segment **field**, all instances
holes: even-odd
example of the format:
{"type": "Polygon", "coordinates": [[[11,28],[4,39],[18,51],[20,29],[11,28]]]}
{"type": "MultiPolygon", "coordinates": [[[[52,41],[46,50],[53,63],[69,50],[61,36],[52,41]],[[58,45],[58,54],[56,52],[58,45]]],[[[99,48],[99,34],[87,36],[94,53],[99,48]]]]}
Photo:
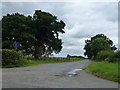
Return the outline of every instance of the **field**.
{"type": "Polygon", "coordinates": [[[70,62],[79,61],[83,60],[83,58],[65,58],[59,57],[55,57],[43,58],[42,56],[41,60],[35,61],[33,57],[31,56],[27,56],[23,58],[19,63],[15,65],[10,65],[2,67],[4,68],[8,68],[21,67],[32,66],[42,64],[56,63],[70,62]]]}
{"type": "Polygon", "coordinates": [[[102,62],[92,61],[86,68],[87,71],[90,72],[95,75],[101,78],[109,80],[116,82],[119,82],[120,84],[120,78],[118,74],[119,74],[118,71],[118,63],[113,63],[103,62],[105,61],[102,62]]]}

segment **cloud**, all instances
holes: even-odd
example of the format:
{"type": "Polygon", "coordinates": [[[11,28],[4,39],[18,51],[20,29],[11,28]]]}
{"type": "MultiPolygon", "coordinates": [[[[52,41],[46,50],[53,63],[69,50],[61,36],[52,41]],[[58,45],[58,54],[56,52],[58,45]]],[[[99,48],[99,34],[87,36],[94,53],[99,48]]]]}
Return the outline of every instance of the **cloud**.
{"type": "Polygon", "coordinates": [[[59,20],[63,20],[66,24],[65,30],[65,34],[61,35],[60,36],[63,41],[63,48],[61,52],[57,55],[54,56],[66,56],[67,54],[74,55],[83,55],[84,51],[83,49],[85,44],[84,42],[86,39],[90,39],[91,37],[101,33],[105,34],[107,36],[112,40],[113,40],[114,44],[118,46],[118,3],[116,2],[88,2],[84,3],[72,2],[34,2],[15,2],[10,2],[8,3],[2,3],[3,7],[3,13],[1,14],[5,15],[8,13],[13,13],[18,12],[25,15],[33,15],[35,9],[36,10],[40,9],[43,11],[49,12],[58,17],[59,20]]]}

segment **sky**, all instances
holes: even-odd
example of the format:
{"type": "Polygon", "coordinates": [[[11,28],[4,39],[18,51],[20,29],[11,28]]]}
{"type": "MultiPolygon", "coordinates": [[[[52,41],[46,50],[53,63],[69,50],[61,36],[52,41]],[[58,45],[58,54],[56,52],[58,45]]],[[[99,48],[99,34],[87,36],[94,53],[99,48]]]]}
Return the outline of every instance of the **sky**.
{"type": "Polygon", "coordinates": [[[2,4],[2,15],[4,16],[8,13],[12,14],[13,13],[18,13],[26,15],[33,15],[35,10],[40,10],[51,13],[52,14],[56,16],[57,16],[58,20],[62,20],[64,21],[66,25],[64,30],[65,32],[65,34],[60,35],[60,39],[61,38],[63,42],[63,46],[62,51],[58,54],[53,56],[60,57],[66,57],[68,53],[69,55],[84,56],[84,52],[85,40],[89,39],[94,36],[101,33],[105,35],[111,39],[114,43],[115,46],[118,47],[118,3],[116,2],[5,2],[3,3],[2,4]]]}

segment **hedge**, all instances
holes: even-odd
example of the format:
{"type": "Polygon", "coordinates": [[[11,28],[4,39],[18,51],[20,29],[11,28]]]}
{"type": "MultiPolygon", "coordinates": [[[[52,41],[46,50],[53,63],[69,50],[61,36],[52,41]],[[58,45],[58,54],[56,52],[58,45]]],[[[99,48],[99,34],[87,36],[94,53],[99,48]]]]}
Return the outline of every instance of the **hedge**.
{"type": "Polygon", "coordinates": [[[106,51],[104,51],[98,52],[96,58],[95,59],[99,61],[103,61],[114,62],[120,62],[120,51],[114,52],[110,50],[106,51]]]}
{"type": "Polygon", "coordinates": [[[105,50],[107,51],[102,51],[98,52],[96,58],[95,59],[99,61],[103,61],[108,58],[112,56],[114,53],[114,52],[110,50],[105,50]]]}
{"type": "Polygon", "coordinates": [[[2,66],[14,65],[18,63],[19,63],[19,62],[22,58],[23,55],[21,51],[17,51],[12,49],[4,49],[0,50],[1,52],[2,50],[2,66]]]}
{"type": "Polygon", "coordinates": [[[106,61],[111,62],[120,62],[120,51],[116,51],[118,52],[114,52],[114,54],[110,56],[110,57],[106,59],[106,61]]]}

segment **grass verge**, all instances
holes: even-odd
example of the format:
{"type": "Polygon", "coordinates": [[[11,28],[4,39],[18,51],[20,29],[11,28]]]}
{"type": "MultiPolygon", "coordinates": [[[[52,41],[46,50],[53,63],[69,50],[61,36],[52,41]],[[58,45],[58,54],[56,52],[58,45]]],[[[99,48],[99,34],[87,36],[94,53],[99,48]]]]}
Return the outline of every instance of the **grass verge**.
{"type": "Polygon", "coordinates": [[[89,73],[90,72],[95,75],[99,77],[104,79],[109,80],[116,82],[119,82],[120,84],[120,78],[118,74],[119,74],[118,71],[118,63],[111,63],[102,61],[102,62],[93,61],[86,67],[85,71],[86,69],[89,73]]]}
{"type": "Polygon", "coordinates": [[[62,58],[52,57],[48,58],[45,60],[35,61],[30,59],[30,56],[27,60],[27,58],[25,58],[18,63],[19,64],[13,65],[4,66],[1,68],[9,68],[22,67],[32,66],[36,65],[45,64],[56,63],[60,63],[69,62],[80,61],[84,59],[82,58],[69,58],[71,59],[66,58],[62,58]]]}

